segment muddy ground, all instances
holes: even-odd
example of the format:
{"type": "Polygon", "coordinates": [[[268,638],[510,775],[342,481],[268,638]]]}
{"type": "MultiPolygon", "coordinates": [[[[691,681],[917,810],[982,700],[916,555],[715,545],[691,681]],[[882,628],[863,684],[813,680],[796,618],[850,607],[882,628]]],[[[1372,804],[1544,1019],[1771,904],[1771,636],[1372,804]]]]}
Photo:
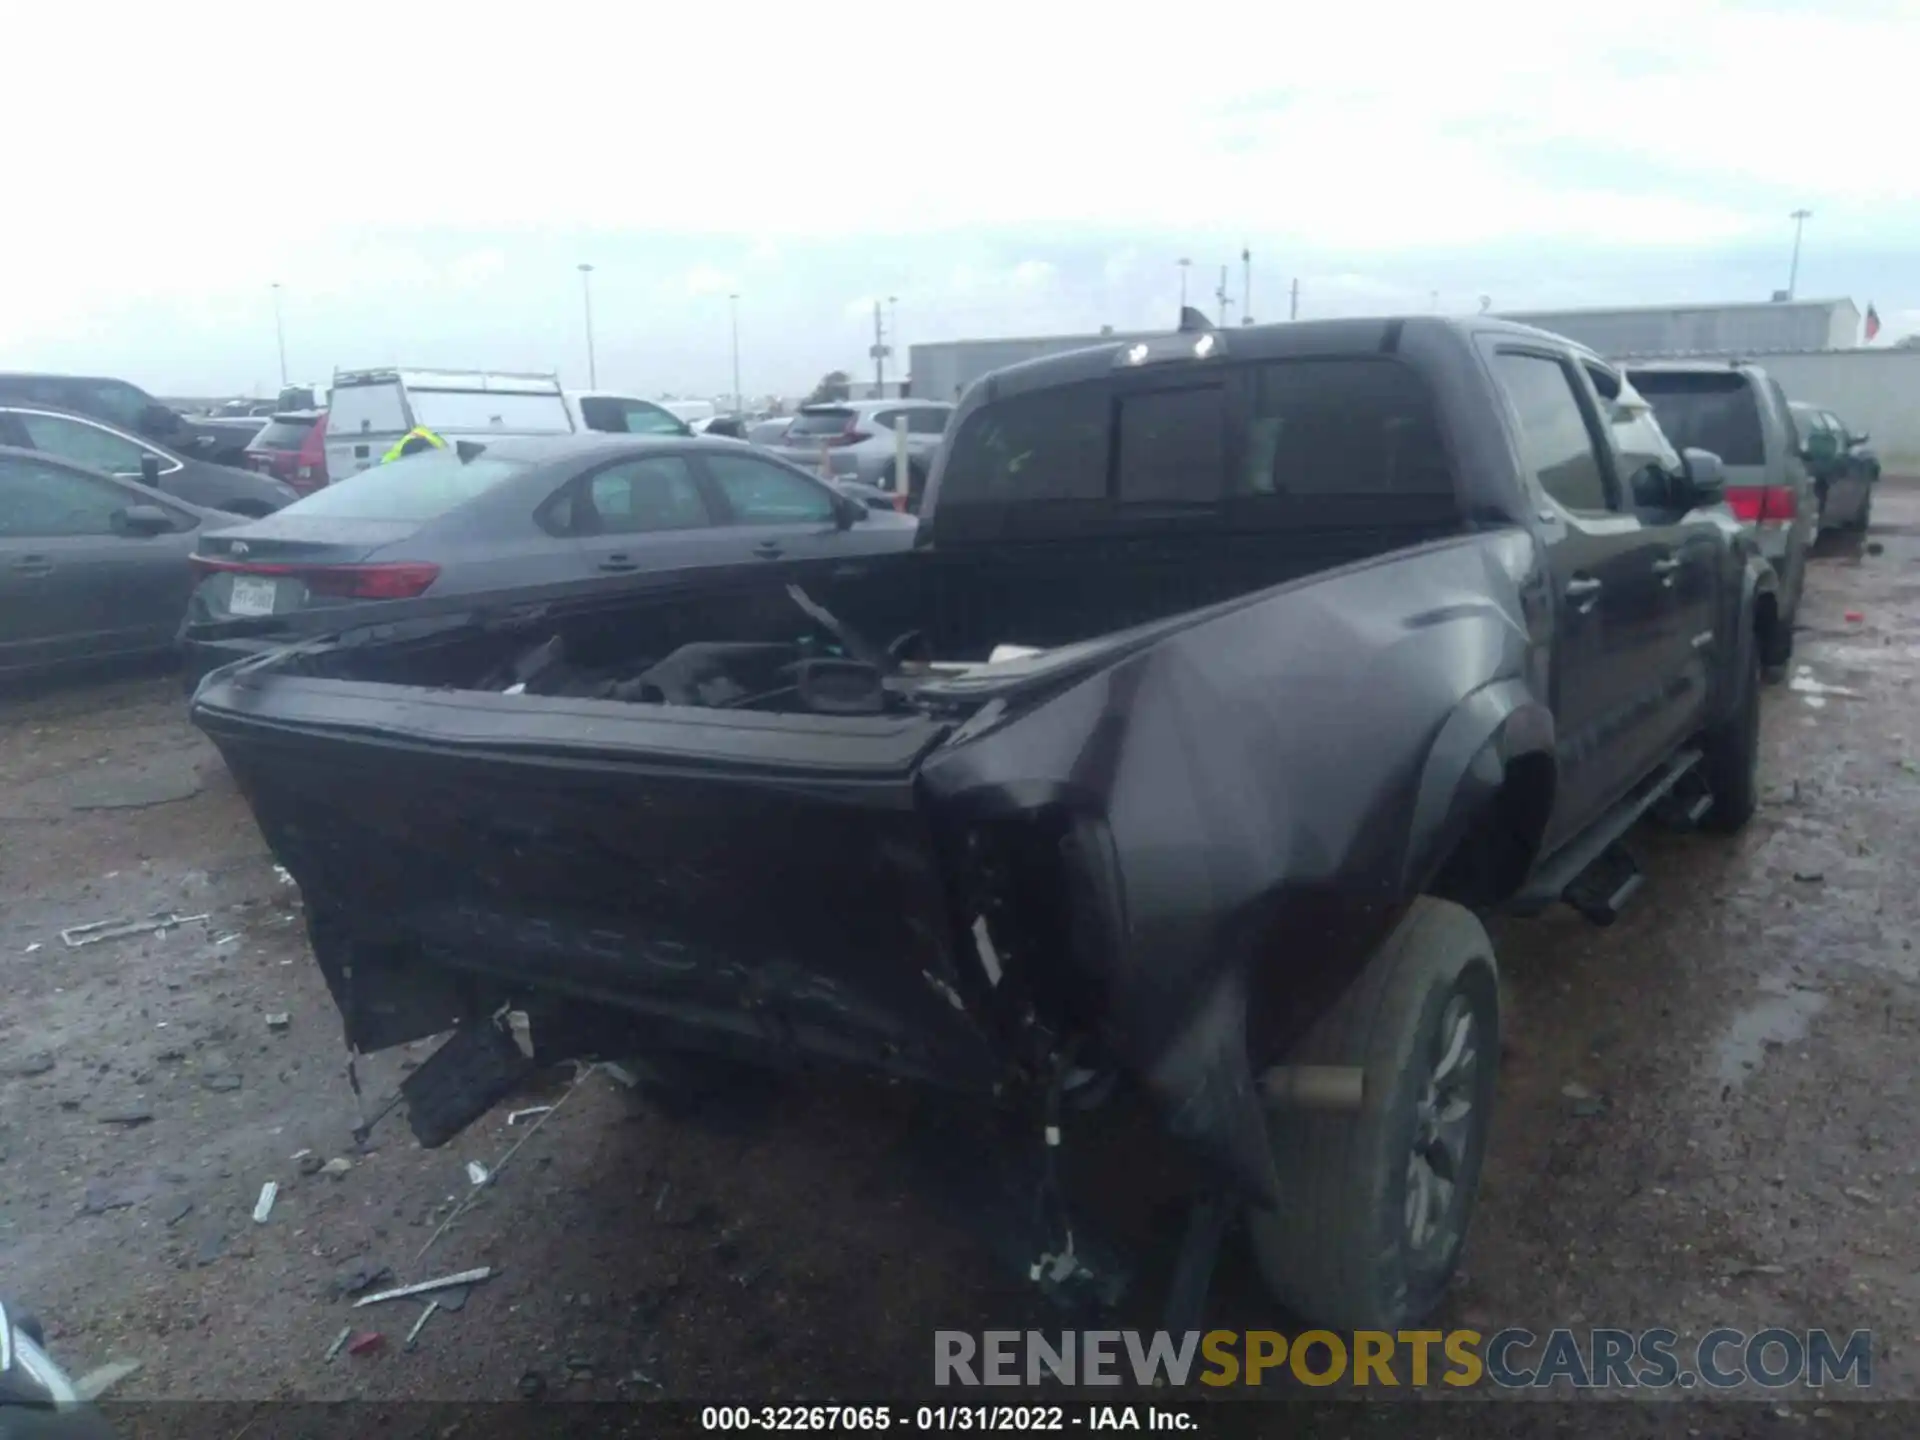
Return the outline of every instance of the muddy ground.
{"type": "MultiPolygon", "coordinates": [[[[1062,1325],[991,1243],[994,1218],[968,1147],[981,1122],[888,1084],[829,1077],[729,1096],[690,1115],[663,1111],[605,1075],[550,1074],[441,1151],[422,1151],[396,1114],[361,1147],[336,1014],[305,947],[298,906],[213,751],[186,722],[175,679],[119,676],[0,701],[0,1290],[31,1300],[70,1371],[138,1360],[115,1395],[160,1398],[513,1398],[537,1383],[549,1397],[862,1398],[925,1392],[934,1329],[1062,1325]],[[336,1292],[342,1277],[387,1265],[405,1282],[482,1264],[499,1272],[402,1348],[419,1308],[409,1301],[352,1312],[336,1292]],[[420,1254],[441,1219],[470,1192],[468,1161],[494,1167],[535,1121],[508,1112],[565,1097],[462,1218],[420,1254]],[[70,947],[62,928],[167,911],[189,918],[165,932],[70,947]],[[349,1320],[385,1336],[377,1354],[322,1358],[349,1320]],[[266,1181],[280,1188],[264,1224],[251,1216],[266,1181]]],[[[1878,1393],[1920,1396],[1920,1125],[1913,1080],[1920,1007],[1913,858],[1920,853],[1920,487],[1887,485],[1871,544],[1830,536],[1811,572],[1793,682],[1766,695],[1764,808],[1738,842],[1649,833],[1637,845],[1651,878],[1627,917],[1605,932],[1565,914],[1498,927],[1511,1019],[1498,1120],[1463,1279],[1442,1324],[1874,1329],[1878,1393]]],[[[1173,1170],[1147,1132],[1118,1118],[1069,1131],[1081,1183],[1111,1199],[1111,1231],[1146,1259],[1122,1322],[1151,1327],[1173,1233],[1173,1170]]],[[[1211,1317],[1217,1324],[1274,1324],[1239,1241],[1230,1242],[1211,1317]]],[[[419,1050],[360,1062],[369,1106],[388,1094],[419,1050]]],[[[1849,1398],[1800,1395],[1782,1408],[1796,1420],[1849,1398]]]]}

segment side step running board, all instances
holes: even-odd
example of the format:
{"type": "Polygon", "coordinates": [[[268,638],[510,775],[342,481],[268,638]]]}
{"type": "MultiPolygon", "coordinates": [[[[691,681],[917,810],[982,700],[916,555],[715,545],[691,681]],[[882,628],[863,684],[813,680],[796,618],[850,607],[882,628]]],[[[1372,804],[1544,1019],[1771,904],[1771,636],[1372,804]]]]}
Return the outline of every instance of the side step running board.
{"type": "Polygon", "coordinates": [[[1619,841],[1643,815],[1667,798],[1679,783],[1695,771],[1703,756],[1699,750],[1690,748],[1676,753],[1665,766],[1646,779],[1576,840],[1546,860],[1505,908],[1518,915],[1534,915],[1561,899],[1597,924],[1610,924],[1644,880],[1637,865],[1619,841]]]}

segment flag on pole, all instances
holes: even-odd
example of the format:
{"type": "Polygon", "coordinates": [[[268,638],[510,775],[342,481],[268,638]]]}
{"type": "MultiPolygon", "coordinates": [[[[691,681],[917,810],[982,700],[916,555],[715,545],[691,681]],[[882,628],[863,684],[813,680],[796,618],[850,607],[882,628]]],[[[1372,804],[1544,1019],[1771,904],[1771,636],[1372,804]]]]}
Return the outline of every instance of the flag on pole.
{"type": "Polygon", "coordinates": [[[1869,342],[1875,339],[1881,328],[1880,321],[1874,306],[1870,303],[1865,316],[1864,329],[1865,339],[1869,342]]]}

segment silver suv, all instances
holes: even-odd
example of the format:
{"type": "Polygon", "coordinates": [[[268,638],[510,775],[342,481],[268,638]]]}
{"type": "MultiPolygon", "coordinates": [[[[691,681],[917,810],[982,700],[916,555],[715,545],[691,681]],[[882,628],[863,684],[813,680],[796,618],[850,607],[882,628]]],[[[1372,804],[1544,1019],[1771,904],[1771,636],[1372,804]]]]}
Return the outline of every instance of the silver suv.
{"type": "Polygon", "coordinates": [[[1653,406],[1660,428],[1675,447],[1701,449],[1718,455],[1724,464],[1727,505],[1750,532],[1780,578],[1782,620],[1790,635],[1804,587],[1806,556],[1819,534],[1820,518],[1817,492],[1805,463],[1804,445],[1784,391],[1762,367],[1737,360],[1691,360],[1638,363],[1626,368],[1631,384],[1653,406]]]}
{"type": "Polygon", "coordinates": [[[896,399],[804,405],[768,450],[790,462],[818,471],[824,455],[834,477],[892,492],[896,491],[896,423],[904,419],[907,425],[908,481],[906,508],[916,511],[937,449],[955,407],[948,403],[925,400],[896,399]]]}

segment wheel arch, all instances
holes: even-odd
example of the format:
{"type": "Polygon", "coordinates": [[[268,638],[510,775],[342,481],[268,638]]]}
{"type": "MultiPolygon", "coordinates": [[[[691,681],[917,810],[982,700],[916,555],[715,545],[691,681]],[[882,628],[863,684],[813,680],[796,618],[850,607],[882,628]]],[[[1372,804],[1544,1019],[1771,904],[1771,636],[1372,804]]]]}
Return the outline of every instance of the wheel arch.
{"type": "Polygon", "coordinates": [[[1554,718],[1521,681],[1514,678],[1487,686],[1467,696],[1446,720],[1427,756],[1416,794],[1403,883],[1404,895],[1435,894],[1474,909],[1489,908],[1517,890],[1531,870],[1548,827],[1557,794],[1554,718]]]}

